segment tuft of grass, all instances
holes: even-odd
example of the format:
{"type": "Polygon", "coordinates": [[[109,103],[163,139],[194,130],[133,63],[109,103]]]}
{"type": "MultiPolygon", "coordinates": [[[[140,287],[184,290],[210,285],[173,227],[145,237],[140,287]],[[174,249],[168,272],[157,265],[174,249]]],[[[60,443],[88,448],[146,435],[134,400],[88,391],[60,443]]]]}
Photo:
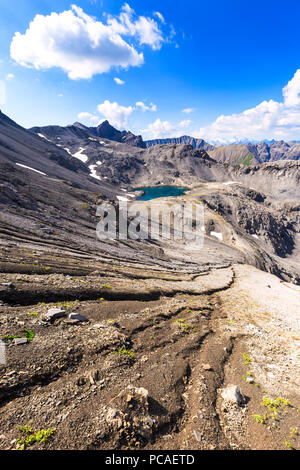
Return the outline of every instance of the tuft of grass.
{"type": "Polygon", "coordinates": [[[128,350],[125,348],[120,348],[118,349],[120,350],[112,352],[115,354],[118,354],[119,356],[126,355],[132,358],[132,359],[134,358],[134,354],[133,352],[128,350]]]}
{"type": "Polygon", "coordinates": [[[30,313],[25,313],[29,316],[37,317],[41,314],[40,313],[36,312],[28,312],[30,313]]]}
{"type": "Polygon", "coordinates": [[[32,341],[34,339],[35,335],[36,334],[32,331],[27,329],[25,329],[24,333],[25,339],[26,337],[28,341],[32,341]]]}
{"type": "Polygon", "coordinates": [[[25,450],[36,443],[44,443],[56,432],[55,428],[46,429],[42,429],[38,431],[36,431],[32,428],[30,424],[29,424],[19,427],[19,431],[24,435],[16,441],[19,449],[21,450],[25,450]]]}
{"type": "Polygon", "coordinates": [[[108,289],[112,289],[112,286],[110,285],[106,284],[101,287],[108,289]]]}
{"type": "Polygon", "coordinates": [[[184,319],[177,319],[173,321],[175,322],[174,323],[178,325],[179,327],[183,329],[183,332],[187,334],[191,331],[195,329],[195,327],[191,325],[184,319]]]}
{"type": "Polygon", "coordinates": [[[4,341],[6,342],[11,341],[14,339],[18,338],[22,338],[21,337],[20,335],[4,335],[3,340],[4,341]]]}
{"type": "Polygon", "coordinates": [[[287,448],[292,449],[293,449],[293,445],[288,441],[284,441],[284,444],[287,448]]]}
{"type": "Polygon", "coordinates": [[[253,362],[249,355],[245,353],[243,353],[244,362],[246,365],[250,365],[253,362]]]}
{"type": "Polygon", "coordinates": [[[262,424],[266,424],[268,418],[267,414],[261,415],[256,414],[254,415],[253,416],[256,422],[262,424]]]}

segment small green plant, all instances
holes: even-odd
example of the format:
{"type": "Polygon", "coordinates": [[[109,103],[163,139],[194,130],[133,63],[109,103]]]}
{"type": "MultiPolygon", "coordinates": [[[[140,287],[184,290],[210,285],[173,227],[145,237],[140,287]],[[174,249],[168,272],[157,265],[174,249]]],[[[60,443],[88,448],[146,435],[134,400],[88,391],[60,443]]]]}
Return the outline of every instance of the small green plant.
{"type": "Polygon", "coordinates": [[[35,335],[36,334],[32,331],[27,329],[25,329],[24,333],[25,339],[26,337],[28,341],[32,341],[34,339],[35,335]]]}
{"type": "Polygon", "coordinates": [[[284,444],[287,448],[292,449],[293,449],[293,445],[288,441],[284,441],[284,444]]]}
{"type": "Polygon", "coordinates": [[[175,322],[173,323],[177,324],[180,328],[182,328],[184,333],[188,334],[189,332],[195,328],[191,325],[184,319],[177,319],[173,321],[175,322]]]}
{"type": "Polygon", "coordinates": [[[297,436],[299,436],[299,432],[297,426],[296,428],[292,427],[290,429],[290,438],[292,439],[296,439],[297,436]]]}
{"type": "Polygon", "coordinates": [[[244,359],[244,363],[247,365],[249,365],[253,362],[251,358],[250,358],[248,354],[244,353],[242,354],[244,359]]]}
{"type": "Polygon", "coordinates": [[[35,312],[30,312],[26,314],[29,316],[38,317],[40,314],[41,313],[35,312]]]}
{"type": "Polygon", "coordinates": [[[268,408],[269,411],[275,413],[273,412],[277,412],[280,407],[282,407],[291,406],[291,405],[290,401],[283,398],[279,397],[274,400],[273,400],[266,396],[264,396],[262,400],[262,405],[268,408]]]}
{"type": "Polygon", "coordinates": [[[262,424],[266,424],[266,422],[268,418],[267,414],[261,415],[255,414],[257,415],[253,415],[254,418],[256,422],[262,424]]]}
{"type": "Polygon", "coordinates": [[[118,354],[119,356],[126,355],[132,358],[134,358],[134,354],[133,352],[128,350],[124,348],[119,348],[119,350],[118,351],[114,351],[114,354],[118,354]]]}
{"type": "Polygon", "coordinates": [[[14,339],[18,338],[22,338],[21,337],[20,335],[4,335],[3,340],[4,341],[6,342],[11,341],[14,339]]]}
{"type": "Polygon", "coordinates": [[[112,289],[112,286],[106,284],[101,287],[108,289],[112,289]]]}
{"type": "Polygon", "coordinates": [[[45,443],[55,432],[55,428],[46,429],[42,429],[38,431],[36,431],[32,428],[30,424],[25,425],[21,427],[20,426],[19,431],[24,435],[16,441],[19,449],[21,450],[25,450],[29,447],[36,443],[45,443]]]}
{"type": "Polygon", "coordinates": [[[56,305],[58,307],[63,307],[65,308],[72,307],[76,306],[79,302],[79,300],[74,300],[76,301],[67,301],[57,302],[56,305]]]}

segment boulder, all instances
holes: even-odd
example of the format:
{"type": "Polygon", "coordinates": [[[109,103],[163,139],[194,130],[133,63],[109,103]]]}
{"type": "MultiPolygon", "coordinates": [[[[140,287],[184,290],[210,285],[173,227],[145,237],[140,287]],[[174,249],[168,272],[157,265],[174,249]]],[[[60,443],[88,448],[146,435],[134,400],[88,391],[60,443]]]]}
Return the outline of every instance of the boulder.
{"type": "Polygon", "coordinates": [[[61,318],[66,316],[65,310],[64,310],[57,308],[52,308],[48,310],[48,311],[45,315],[45,317],[46,319],[51,321],[56,319],[61,318]]]}
{"type": "Polygon", "coordinates": [[[88,322],[89,320],[85,317],[82,315],[78,313],[74,313],[74,312],[69,314],[69,319],[71,320],[75,320],[79,322],[88,322]]]}
{"type": "Polygon", "coordinates": [[[228,385],[227,387],[221,390],[221,395],[224,401],[231,403],[236,404],[240,406],[246,403],[246,399],[242,392],[241,388],[237,385],[228,385]]]}

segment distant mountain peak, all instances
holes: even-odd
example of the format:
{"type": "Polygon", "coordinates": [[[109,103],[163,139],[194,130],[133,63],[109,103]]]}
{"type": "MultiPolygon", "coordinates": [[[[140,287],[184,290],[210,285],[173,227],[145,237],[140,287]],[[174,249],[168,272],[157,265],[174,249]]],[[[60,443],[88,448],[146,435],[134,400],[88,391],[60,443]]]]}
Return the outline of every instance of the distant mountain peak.
{"type": "Polygon", "coordinates": [[[108,120],[104,120],[96,129],[96,132],[98,136],[106,139],[115,141],[128,144],[129,145],[142,148],[146,148],[146,145],[140,135],[136,136],[132,132],[128,131],[120,131],[115,128],[110,124],[108,120]]]}

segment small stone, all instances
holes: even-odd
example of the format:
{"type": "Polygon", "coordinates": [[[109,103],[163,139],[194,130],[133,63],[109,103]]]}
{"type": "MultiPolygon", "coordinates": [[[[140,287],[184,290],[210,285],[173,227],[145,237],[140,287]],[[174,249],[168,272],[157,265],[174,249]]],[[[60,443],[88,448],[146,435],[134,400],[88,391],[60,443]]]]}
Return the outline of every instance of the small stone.
{"type": "Polygon", "coordinates": [[[84,377],[80,377],[79,379],[78,377],[77,384],[78,386],[82,386],[86,384],[86,379],[84,377]]]}
{"type": "Polygon", "coordinates": [[[69,319],[72,320],[76,320],[80,322],[88,322],[89,320],[85,317],[82,315],[78,313],[74,313],[74,312],[69,314],[69,319]]]}
{"type": "Polygon", "coordinates": [[[202,438],[201,434],[196,430],[193,430],[193,434],[195,438],[198,442],[200,442],[202,438]]]}
{"type": "Polygon", "coordinates": [[[64,310],[57,308],[50,308],[46,314],[45,313],[45,318],[48,320],[54,320],[58,318],[65,317],[66,315],[65,310],[64,310]]]}
{"type": "Polygon", "coordinates": [[[13,342],[14,342],[15,345],[19,345],[26,344],[28,342],[27,338],[14,338],[13,342]]]}
{"type": "Polygon", "coordinates": [[[210,364],[203,364],[203,370],[208,371],[209,371],[213,370],[210,364]]]}
{"type": "Polygon", "coordinates": [[[16,288],[15,287],[13,283],[11,282],[5,282],[7,283],[2,283],[3,286],[8,287],[12,289],[16,288]]]}

